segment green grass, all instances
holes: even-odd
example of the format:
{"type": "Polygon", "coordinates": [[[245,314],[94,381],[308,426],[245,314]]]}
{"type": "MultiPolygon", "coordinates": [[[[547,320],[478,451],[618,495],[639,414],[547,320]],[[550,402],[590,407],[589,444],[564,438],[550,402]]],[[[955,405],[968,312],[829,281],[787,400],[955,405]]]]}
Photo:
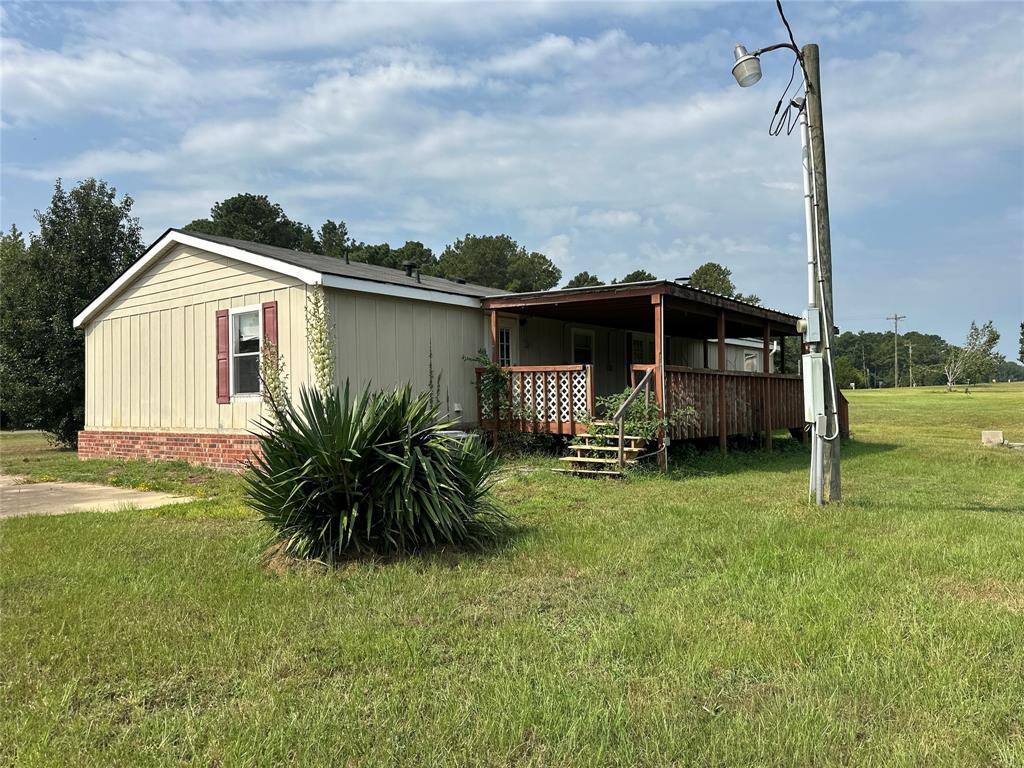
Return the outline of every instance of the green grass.
{"type": "MultiPolygon", "coordinates": [[[[35,764],[412,765],[1022,765],[1024,750],[1024,452],[980,447],[980,430],[1001,427],[1011,440],[1024,442],[1024,386],[973,388],[971,395],[924,390],[850,392],[854,441],[843,446],[844,502],[820,510],[805,504],[807,456],[801,448],[701,459],[669,476],[645,476],[624,482],[577,480],[512,464],[498,491],[519,532],[496,551],[480,554],[448,552],[389,562],[357,562],[330,573],[312,568],[277,572],[259,564],[268,533],[217,480],[212,485],[216,500],[151,511],[13,519],[0,524],[0,584],[2,588],[0,762],[35,764]]],[[[32,460],[54,475],[79,466],[43,453],[32,460]]],[[[5,438],[5,467],[19,464],[5,438]]]]}

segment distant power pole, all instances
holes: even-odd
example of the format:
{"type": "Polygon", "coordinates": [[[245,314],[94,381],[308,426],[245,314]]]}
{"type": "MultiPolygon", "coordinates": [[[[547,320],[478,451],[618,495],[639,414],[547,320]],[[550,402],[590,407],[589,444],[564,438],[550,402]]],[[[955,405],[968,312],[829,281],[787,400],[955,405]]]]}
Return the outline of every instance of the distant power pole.
{"type": "Polygon", "coordinates": [[[908,361],[910,385],[912,389],[915,385],[913,376],[913,372],[912,353],[913,347],[912,342],[908,342],[908,350],[909,356],[908,361]]]}
{"type": "Polygon", "coordinates": [[[898,361],[898,340],[899,336],[898,331],[899,320],[906,319],[906,316],[902,316],[895,312],[893,316],[888,317],[885,319],[894,321],[894,388],[899,388],[898,361]]]}

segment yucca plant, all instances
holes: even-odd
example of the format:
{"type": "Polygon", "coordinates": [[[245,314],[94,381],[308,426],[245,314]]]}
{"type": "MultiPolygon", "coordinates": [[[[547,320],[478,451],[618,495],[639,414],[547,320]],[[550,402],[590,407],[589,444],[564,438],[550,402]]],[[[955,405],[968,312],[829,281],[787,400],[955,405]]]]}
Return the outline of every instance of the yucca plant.
{"type": "Polygon", "coordinates": [[[451,425],[439,422],[437,407],[431,403],[429,394],[413,397],[408,385],[388,392],[351,395],[348,384],[342,390],[302,387],[298,404],[286,402],[276,409],[273,418],[261,421],[256,432],[262,451],[253,461],[246,476],[248,502],[274,530],[284,554],[299,558],[331,561],[351,552],[406,552],[424,547],[451,544],[481,544],[498,534],[505,519],[489,494],[496,459],[475,439],[459,441],[443,433],[451,425]]]}

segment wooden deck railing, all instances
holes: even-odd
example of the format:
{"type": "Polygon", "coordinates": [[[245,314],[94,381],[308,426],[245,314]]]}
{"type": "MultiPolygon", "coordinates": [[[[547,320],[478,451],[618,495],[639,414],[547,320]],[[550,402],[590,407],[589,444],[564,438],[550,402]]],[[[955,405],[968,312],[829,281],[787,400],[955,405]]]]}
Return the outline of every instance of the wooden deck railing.
{"type": "Polygon", "coordinates": [[[556,434],[575,435],[585,431],[584,423],[594,412],[593,365],[554,365],[550,366],[512,366],[501,369],[509,374],[508,392],[498,403],[490,403],[482,401],[480,384],[484,369],[476,368],[478,411],[481,428],[493,430],[505,428],[523,432],[546,432],[556,434]]]}
{"type": "MultiPolygon", "coordinates": [[[[775,429],[801,430],[804,426],[802,381],[798,375],[665,366],[665,390],[669,414],[682,407],[693,407],[696,416],[691,422],[674,425],[670,435],[673,439],[690,439],[761,433],[768,435],[775,429]]],[[[477,404],[481,428],[492,430],[503,428],[518,431],[573,435],[585,432],[586,417],[595,415],[593,367],[589,365],[554,365],[550,366],[515,366],[504,368],[510,375],[508,394],[497,404],[480,402],[480,382],[484,369],[477,369],[477,404]]],[[[847,401],[840,393],[839,404],[840,429],[844,438],[850,434],[847,401]]],[[[636,364],[629,367],[633,388],[656,365],[636,364]]],[[[658,396],[652,392],[644,396],[658,396]]]]}
{"type": "Polygon", "coordinates": [[[666,365],[666,388],[670,413],[680,407],[692,407],[695,412],[695,420],[673,427],[672,438],[687,439],[726,435],[768,433],[775,429],[803,427],[802,383],[799,376],[728,370],[696,369],[666,365]]]}

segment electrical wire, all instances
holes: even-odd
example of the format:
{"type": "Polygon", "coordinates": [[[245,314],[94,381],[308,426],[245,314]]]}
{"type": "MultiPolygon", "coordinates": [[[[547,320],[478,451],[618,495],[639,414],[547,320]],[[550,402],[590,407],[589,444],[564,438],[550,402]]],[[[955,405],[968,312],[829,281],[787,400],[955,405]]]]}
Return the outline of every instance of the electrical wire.
{"type": "MultiPolygon", "coordinates": [[[[806,98],[798,107],[794,102],[799,96],[799,86],[791,98],[789,94],[795,79],[795,71],[798,59],[794,58],[790,78],[776,106],[769,124],[769,135],[778,137],[784,129],[789,136],[797,126],[800,113],[806,102],[806,98]],[[780,113],[783,104],[788,98],[788,103],[785,110],[780,113]]],[[[806,93],[806,80],[803,87],[806,93]]]]}
{"type": "Polygon", "coordinates": [[[800,49],[796,42],[790,25],[786,17],[782,7],[781,0],[776,0],[777,10],[787,30],[791,44],[796,52],[796,55],[803,71],[805,83],[809,80],[803,61],[802,54],[799,53],[800,49]]]}
{"type": "Polygon", "coordinates": [[[795,70],[798,62],[802,70],[803,78],[804,104],[806,104],[806,92],[809,79],[804,65],[802,53],[795,40],[792,29],[786,17],[782,7],[781,0],[776,0],[777,10],[787,31],[791,45],[795,55],[790,77],[786,87],[776,106],[769,125],[769,134],[773,136],[779,136],[784,129],[787,135],[791,135],[798,123],[798,118],[803,105],[797,108],[795,114],[793,111],[796,106],[793,102],[799,95],[799,83],[792,98],[788,98],[795,79],[795,70]],[[787,103],[786,109],[780,114],[783,103],[787,103]]]}

